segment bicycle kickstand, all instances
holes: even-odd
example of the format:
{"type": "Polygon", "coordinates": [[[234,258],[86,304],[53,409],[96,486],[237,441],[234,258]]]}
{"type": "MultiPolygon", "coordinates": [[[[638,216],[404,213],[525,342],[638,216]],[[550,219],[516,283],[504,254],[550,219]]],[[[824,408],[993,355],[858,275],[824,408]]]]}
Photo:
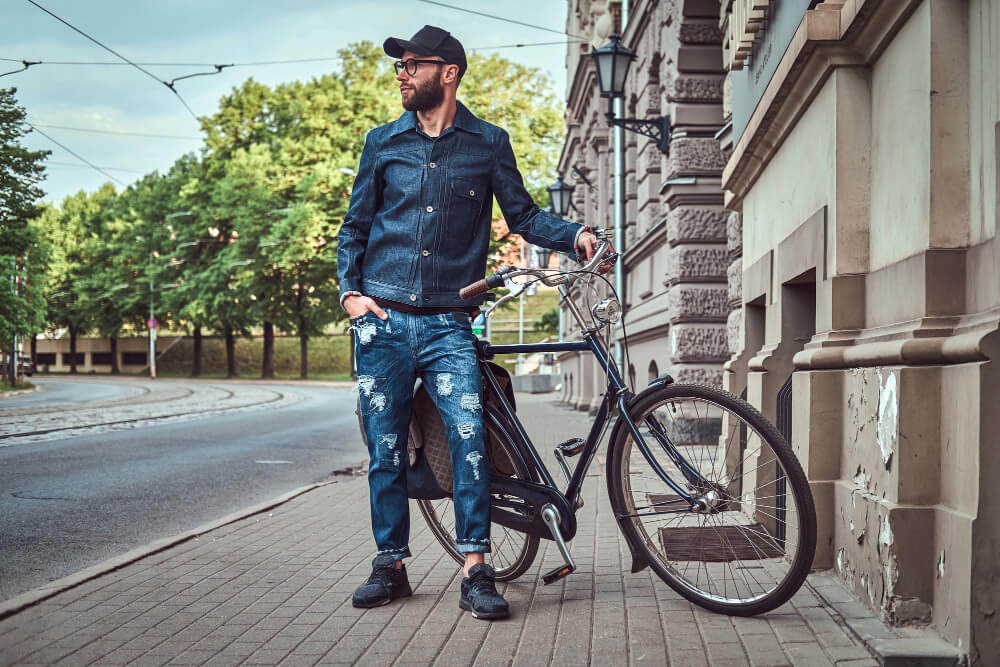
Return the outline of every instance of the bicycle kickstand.
{"type": "Polygon", "coordinates": [[[571,555],[559,529],[560,515],[554,505],[547,503],[541,509],[542,518],[551,533],[565,564],[543,575],[543,584],[548,585],[574,572],[576,567],[571,555]]]}

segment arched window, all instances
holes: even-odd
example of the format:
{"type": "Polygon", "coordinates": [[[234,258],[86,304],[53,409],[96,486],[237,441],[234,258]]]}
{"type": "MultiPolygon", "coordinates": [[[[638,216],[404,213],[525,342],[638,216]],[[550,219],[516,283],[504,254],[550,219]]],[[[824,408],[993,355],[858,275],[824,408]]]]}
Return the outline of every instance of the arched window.
{"type": "Polygon", "coordinates": [[[647,384],[651,384],[659,375],[659,371],[657,365],[655,361],[651,361],[649,367],[648,376],[648,380],[647,384]]]}

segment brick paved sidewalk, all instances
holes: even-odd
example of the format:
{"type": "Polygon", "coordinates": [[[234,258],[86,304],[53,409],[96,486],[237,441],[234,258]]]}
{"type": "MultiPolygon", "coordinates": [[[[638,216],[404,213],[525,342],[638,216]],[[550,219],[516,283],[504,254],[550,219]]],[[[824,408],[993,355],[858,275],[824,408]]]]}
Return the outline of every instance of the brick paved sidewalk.
{"type": "MultiPolygon", "coordinates": [[[[846,628],[839,616],[806,586],[783,608],[756,619],[731,618],[702,611],[679,597],[649,571],[628,574],[627,548],[619,537],[606,496],[603,472],[595,466],[585,487],[586,503],[580,514],[580,530],[572,545],[580,571],[551,586],[542,586],[539,573],[557,566],[554,544],[544,540],[533,568],[519,580],[502,587],[513,608],[512,619],[493,623],[476,620],[458,609],[459,569],[437,545],[417,511],[412,518],[414,558],[407,563],[415,596],[375,610],[353,609],[350,594],[369,573],[374,546],[370,533],[366,479],[349,477],[308,492],[276,508],[224,526],[77,586],[0,622],[0,664],[139,664],[273,664],[540,665],[544,664],[763,665],[876,665],[876,661],[846,628]]],[[[519,398],[533,435],[540,429],[563,430],[550,399],[519,398]]]]}

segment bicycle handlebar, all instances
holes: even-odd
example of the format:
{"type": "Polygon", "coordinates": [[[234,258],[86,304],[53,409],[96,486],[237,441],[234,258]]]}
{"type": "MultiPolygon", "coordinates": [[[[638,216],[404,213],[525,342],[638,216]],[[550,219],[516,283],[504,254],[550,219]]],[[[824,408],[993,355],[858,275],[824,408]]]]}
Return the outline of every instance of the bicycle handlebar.
{"type": "Polygon", "coordinates": [[[574,282],[581,273],[592,272],[600,265],[606,262],[614,263],[618,257],[617,253],[607,253],[611,242],[602,236],[600,241],[591,260],[587,264],[571,273],[545,273],[544,270],[523,268],[506,265],[501,267],[495,272],[487,277],[460,289],[459,294],[460,298],[467,299],[477,296],[489,290],[502,286],[506,279],[524,275],[532,275],[548,286],[555,286],[574,282]]]}

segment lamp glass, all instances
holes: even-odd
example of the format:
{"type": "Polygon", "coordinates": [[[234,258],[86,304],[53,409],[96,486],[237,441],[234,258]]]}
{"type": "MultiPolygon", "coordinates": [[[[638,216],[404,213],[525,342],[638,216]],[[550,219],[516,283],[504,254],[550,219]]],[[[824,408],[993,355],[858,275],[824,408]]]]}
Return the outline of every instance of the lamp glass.
{"type": "Polygon", "coordinates": [[[624,94],[625,83],[630,66],[634,56],[630,53],[616,53],[613,58],[614,63],[612,89],[614,97],[622,97],[624,94]]]}
{"type": "Polygon", "coordinates": [[[550,206],[554,214],[561,217],[565,215],[568,211],[570,202],[570,197],[574,188],[563,181],[560,173],[556,183],[547,187],[550,197],[550,206]]]}
{"type": "Polygon", "coordinates": [[[612,35],[609,43],[589,54],[594,59],[598,77],[598,81],[602,97],[623,97],[625,82],[631,62],[635,57],[635,53],[621,44],[618,35],[612,35]]]}

